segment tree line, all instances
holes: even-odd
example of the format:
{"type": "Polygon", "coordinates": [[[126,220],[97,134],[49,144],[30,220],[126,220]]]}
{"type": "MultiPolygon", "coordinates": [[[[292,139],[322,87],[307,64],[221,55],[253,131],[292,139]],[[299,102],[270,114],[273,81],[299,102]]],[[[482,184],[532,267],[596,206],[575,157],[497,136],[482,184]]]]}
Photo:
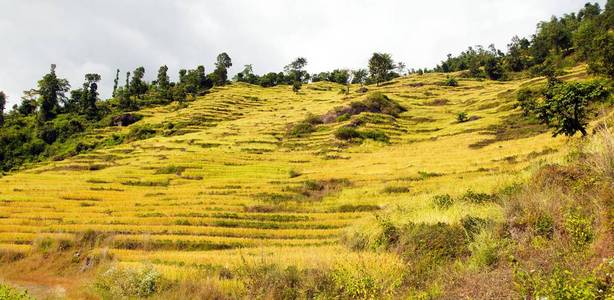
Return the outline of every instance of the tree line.
{"type": "Polygon", "coordinates": [[[469,77],[481,77],[496,80],[506,79],[514,72],[528,72],[532,75],[553,75],[563,68],[571,66],[581,62],[586,62],[591,72],[614,77],[614,1],[608,0],[603,11],[598,3],[587,3],[579,12],[567,14],[561,17],[553,17],[548,21],[544,21],[539,23],[535,34],[528,38],[513,37],[505,53],[491,44],[487,49],[481,46],[470,47],[455,57],[448,53],[448,57],[433,69],[438,72],[448,72],[467,71],[463,74],[469,77]]]}

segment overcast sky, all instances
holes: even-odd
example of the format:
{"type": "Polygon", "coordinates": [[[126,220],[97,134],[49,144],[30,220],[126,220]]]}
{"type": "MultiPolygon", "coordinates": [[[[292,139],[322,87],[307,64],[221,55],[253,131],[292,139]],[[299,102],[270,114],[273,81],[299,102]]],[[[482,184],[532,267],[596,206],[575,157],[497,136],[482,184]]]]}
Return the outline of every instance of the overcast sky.
{"type": "MultiPolygon", "coordinates": [[[[101,89],[103,97],[110,96],[115,70],[121,69],[120,82],[124,81],[125,72],[142,65],[146,68],[146,79],[153,79],[160,65],[167,64],[173,79],[180,68],[193,68],[201,63],[210,72],[217,53],[225,51],[232,57],[231,75],[240,71],[244,64],[253,64],[255,73],[278,71],[296,56],[308,58],[308,71],[315,72],[341,68],[365,67],[371,52],[378,51],[391,53],[395,61],[404,61],[409,68],[433,67],[448,53],[458,53],[470,45],[494,43],[498,48],[504,48],[513,35],[527,36],[535,32],[535,24],[552,16],[579,10],[586,1],[582,0],[443,0],[417,1],[395,0],[222,0],[218,1],[106,0],[0,0],[0,89],[7,93],[11,105],[19,101],[23,90],[34,88],[36,83],[48,70],[51,63],[57,64],[57,75],[68,79],[73,87],[81,86],[85,72],[102,74],[101,89]]],[[[599,1],[603,8],[605,0],[599,1]]]]}

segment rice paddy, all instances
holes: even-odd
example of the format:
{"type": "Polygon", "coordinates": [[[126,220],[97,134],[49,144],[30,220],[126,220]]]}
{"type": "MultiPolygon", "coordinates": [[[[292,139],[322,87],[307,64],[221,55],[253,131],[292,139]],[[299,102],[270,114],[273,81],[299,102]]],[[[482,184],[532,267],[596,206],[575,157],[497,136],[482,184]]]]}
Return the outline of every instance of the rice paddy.
{"type": "MultiPolygon", "coordinates": [[[[397,222],[433,223],[438,222],[455,223],[467,215],[496,219],[502,218],[501,208],[493,202],[477,203],[456,200],[446,209],[438,209],[431,200],[435,195],[449,194],[456,199],[468,190],[489,194],[524,179],[536,165],[561,160],[567,153],[569,139],[555,138],[543,127],[523,121],[515,104],[515,92],[519,87],[541,83],[543,79],[496,82],[460,78],[458,87],[442,86],[446,75],[433,73],[399,78],[381,86],[369,85],[367,94],[357,92],[359,85],[351,86],[349,95],[340,91],[344,86],[322,82],[305,85],[300,93],[293,93],[290,86],[267,88],[238,83],[216,89],[183,107],[176,104],[143,110],[144,119],[126,128],[109,128],[93,134],[100,137],[129,132],[133,127],[149,125],[164,130],[153,137],[94,151],[63,160],[44,163],[0,178],[0,251],[26,255],[45,241],[72,241],[89,232],[96,232],[96,253],[111,257],[121,264],[145,263],[154,265],[170,278],[179,278],[194,271],[211,272],[259,260],[303,267],[349,262],[393,268],[401,262],[392,253],[354,252],[338,244],[344,230],[364,223],[375,215],[391,211],[397,222]],[[309,114],[323,115],[337,107],[361,100],[372,92],[381,92],[407,109],[396,117],[365,113],[343,120],[317,125],[314,132],[300,136],[288,135],[289,129],[309,114]],[[367,139],[357,142],[345,142],[335,138],[335,130],[361,118],[361,129],[382,131],[388,138],[388,143],[367,139]],[[469,121],[458,123],[456,117],[459,112],[467,112],[469,121]]],[[[571,70],[566,78],[586,78],[583,66],[571,70]]]]}

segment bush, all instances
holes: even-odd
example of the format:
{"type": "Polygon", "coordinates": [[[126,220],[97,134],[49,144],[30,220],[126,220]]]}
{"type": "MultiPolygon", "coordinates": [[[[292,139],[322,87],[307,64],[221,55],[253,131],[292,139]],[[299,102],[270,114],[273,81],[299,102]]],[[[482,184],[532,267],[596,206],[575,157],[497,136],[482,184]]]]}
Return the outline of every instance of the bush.
{"type": "Polygon", "coordinates": [[[469,248],[471,255],[469,262],[471,266],[478,269],[486,267],[492,267],[498,262],[499,258],[500,241],[489,231],[484,230],[475,236],[474,240],[470,243],[469,248]]]}
{"type": "Polygon", "coordinates": [[[438,195],[434,196],[432,201],[435,206],[440,209],[447,209],[451,207],[454,203],[454,201],[452,197],[448,194],[441,194],[443,195],[438,195]]]}
{"type": "Polygon", "coordinates": [[[5,285],[1,284],[0,285],[0,299],[3,300],[33,300],[34,298],[28,295],[29,294],[25,291],[21,292],[5,285]]]}
{"type": "Polygon", "coordinates": [[[335,135],[336,138],[342,140],[351,140],[360,139],[363,137],[362,136],[359,131],[354,128],[345,126],[336,130],[335,135]]]}
{"type": "Polygon", "coordinates": [[[394,193],[407,193],[411,190],[407,187],[399,186],[388,186],[384,188],[382,192],[385,193],[391,194],[394,193]]]}
{"type": "Polygon", "coordinates": [[[289,133],[290,136],[297,137],[301,137],[311,133],[315,131],[315,127],[311,124],[306,122],[301,122],[293,126],[289,133]]]}
{"type": "Polygon", "coordinates": [[[456,118],[458,123],[468,122],[468,117],[466,112],[458,112],[456,118]]]}
{"type": "Polygon", "coordinates": [[[148,297],[162,289],[163,283],[160,273],[151,267],[146,267],[138,269],[130,268],[126,268],[114,266],[110,268],[106,271],[98,275],[95,282],[95,286],[103,295],[114,299],[119,298],[148,297]]]}
{"type": "Polygon", "coordinates": [[[564,225],[566,233],[570,236],[572,244],[577,248],[580,249],[584,248],[592,242],[594,238],[594,235],[592,225],[592,221],[589,217],[584,216],[575,210],[570,210],[565,216],[564,225]]]}
{"type": "Polygon", "coordinates": [[[126,140],[130,141],[146,139],[155,136],[156,132],[154,128],[149,125],[144,125],[142,126],[136,126],[132,127],[126,136],[126,140]]]}
{"type": "Polygon", "coordinates": [[[554,233],[555,226],[553,218],[549,215],[545,213],[541,213],[537,218],[533,227],[535,235],[541,236],[548,239],[551,239],[554,233]]]}
{"type": "Polygon", "coordinates": [[[460,226],[443,223],[431,224],[417,224],[411,223],[402,227],[399,240],[399,250],[401,255],[409,261],[414,261],[422,259],[426,259],[434,263],[461,257],[468,253],[467,242],[465,232],[460,226]]]}
{"type": "Polygon", "coordinates": [[[366,139],[370,139],[376,141],[384,143],[388,143],[389,142],[389,138],[384,132],[377,130],[367,130],[360,132],[361,137],[366,139]]]}
{"type": "Polygon", "coordinates": [[[446,77],[448,78],[444,81],[443,85],[448,86],[454,87],[458,86],[458,81],[453,77],[446,77]]]}
{"type": "Polygon", "coordinates": [[[481,204],[487,202],[493,201],[497,198],[490,194],[475,192],[469,189],[460,197],[460,200],[476,204],[481,204]]]}

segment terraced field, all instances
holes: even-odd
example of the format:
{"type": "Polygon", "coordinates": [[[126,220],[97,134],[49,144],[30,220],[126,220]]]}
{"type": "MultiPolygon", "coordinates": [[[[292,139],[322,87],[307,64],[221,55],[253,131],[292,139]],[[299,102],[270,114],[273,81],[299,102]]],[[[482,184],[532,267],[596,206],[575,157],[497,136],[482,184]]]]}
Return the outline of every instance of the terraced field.
{"type": "MultiPolygon", "coordinates": [[[[379,87],[369,85],[367,94],[357,92],[359,86],[352,86],[350,94],[339,93],[342,86],[330,83],[308,84],[297,95],[287,86],[265,88],[237,83],[216,89],[183,107],[174,104],[142,111],[146,118],[129,127],[109,129],[95,133],[92,138],[102,138],[148,124],[161,130],[156,136],[41,165],[0,178],[0,252],[25,254],[50,244],[73,241],[91,235],[98,255],[111,257],[121,264],[151,263],[169,277],[178,278],[198,272],[215,272],[259,260],[302,266],[342,263],[377,264],[393,271],[401,262],[390,253],[354,252],[338,244],[344,230],[355,230],[376,214],[392,213],[397,222],[457,222],[466,215],[495,219],[502,218],[501,208],[494,203],[479,204],[457,203],[447,210],[436,209],[431,200],[434,195],[445,193],[457,196],[466,191],[490,193],[524,179],[536,163],[560,160],[567,152],[562,148],[569,140],[554,137],[542,127],[523,121],[515,107],[515,91],[520,87],[540,83],[543,79],[500,82],[460,79],[458,87],[443,86],[444,74],[427,74],[400,78],[379,87]],[[289,136],[289,129],[309,114],[323,115],[337,107],[362,100],[371,92],[381,92],[408,109],[396,117],[372,113],[365,113],[315,126],[315,132],[299,136],[289,136]],[[334,137],[335,130],[359,120],[359,128],[380,130],[389,137],[389,143],[366,139],[360,143],[342,141],[334,137]],[[470,121],[458,124],[455,114],[466,111],[470,121]]],[[[584,67],[578,67],[562,78],[585,78],[584,67]]]]}

